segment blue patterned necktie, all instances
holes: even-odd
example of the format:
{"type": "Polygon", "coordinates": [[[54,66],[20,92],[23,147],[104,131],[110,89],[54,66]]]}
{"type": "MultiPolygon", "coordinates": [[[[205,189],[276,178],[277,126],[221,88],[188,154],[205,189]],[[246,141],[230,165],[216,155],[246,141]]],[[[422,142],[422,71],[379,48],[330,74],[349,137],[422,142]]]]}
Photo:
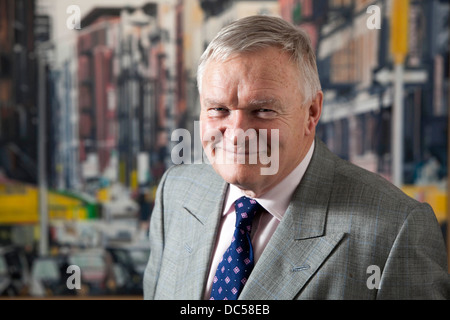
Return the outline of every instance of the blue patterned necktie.
{"type": "Polygon", "coordinates": [[[235,201],[236,221],[234,234],[230,245],[224,254],[218,266],[213,282],[210,300],[236,300],[243,288],[254,266],[253,250],[250,238],[250,234],[252,226],[252,221],[255,215],[263,209],[256,201],[244,196],[235,201]]]}

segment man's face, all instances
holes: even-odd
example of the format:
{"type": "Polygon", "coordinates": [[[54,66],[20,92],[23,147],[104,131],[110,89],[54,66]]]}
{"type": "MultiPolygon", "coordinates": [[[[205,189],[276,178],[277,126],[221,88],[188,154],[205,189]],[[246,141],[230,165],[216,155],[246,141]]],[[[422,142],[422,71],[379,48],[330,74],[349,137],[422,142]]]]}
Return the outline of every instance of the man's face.
{"type": "Polygon", "coordinates": [[[224,61],[208,61],[204,71],[200,95],[201,103],[200,121],[201,125],[202,145],[215,170],[229,183],[237,185],[249,195],[255,197],[260,196],[280,182],[285,177],[299,164],[306,154],[314,138],[314,129],[320,115],[322,99],[321,93],[317,94],[316,104],[302,106],[303,97],[298,70],[287,54],[276,48],[268,48],[256,52],[234,55],[224,61]],[[261,169],[275,165],[261,160],[260,154],[267,154],[274,161],[279,161],[276,165],[276,171],[271,174],[261,174],[261,169]],[[260,143],[261,129],[266,129],[268,139],[263,139],[264,143],[260,143]],[[252,146],[257,148],[258,157],[256,163],[250,160],[256,150],[252,146]],[[245,132],[249,133],[244,138],[241,134],[245,132]],[[279,136],[278,144],[276,137],[277,132],[279,136]],[[211,140],[211,131],[215,137],[211,140]]]}

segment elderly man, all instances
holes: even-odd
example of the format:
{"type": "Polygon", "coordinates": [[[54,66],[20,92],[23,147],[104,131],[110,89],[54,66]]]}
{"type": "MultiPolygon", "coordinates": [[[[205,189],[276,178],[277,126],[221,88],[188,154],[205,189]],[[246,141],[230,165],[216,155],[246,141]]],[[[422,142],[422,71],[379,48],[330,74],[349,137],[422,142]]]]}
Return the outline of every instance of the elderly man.
{"type": "Polygon", "coordinates": [[[144,298],[149,299],[443,299],[449,298],[450,288],[443,237],[431,208],[408,197],[384,179],[344,161],[333,154],[314,135],[321,114],[323,97],[318,77],[314,52],[305,33],[280,18],[264,16],[251,16],[232,23],[221,30],[202,55],[198,70],[198,82],[201,105],[200,115],[202,144],[210,164],[172,166],[165,174],[158,189],[150,230],[151,252],[144,280],[144,298]]]}

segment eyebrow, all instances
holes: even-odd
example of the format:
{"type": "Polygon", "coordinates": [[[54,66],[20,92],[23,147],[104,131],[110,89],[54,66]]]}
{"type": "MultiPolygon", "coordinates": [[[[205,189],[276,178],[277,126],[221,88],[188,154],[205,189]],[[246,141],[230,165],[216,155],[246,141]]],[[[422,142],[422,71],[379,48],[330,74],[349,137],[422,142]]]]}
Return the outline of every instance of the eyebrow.
{"type": "Polygon", "coordinates": [[[225,106],[226,104],[222,102],[215,100],[207,98],[203,100],[205,101],[204,102],[206,106],[225,106]]]}
{"type": "MultiPolygon", "coordinates": [[[[279,100],[275,98],[261,98],[257,99],[254,99],[250,100],[248,104],[246,104],[247,107],[254,108],[261,108],[269,105],[273,107],[281,108],[281,104],[279,100]]],[[[204,101],[206,107],[217,106],[225,107],[228,105],[225,102],[208,98],[207,97],[204,101]]]]}
{"type": "Polygon", "coordinates": [[[249,106],[254,107],[261,107],[269,105],[273,106],[277,106],[281,105],[278,99],[272,98],[263,99],[265,98],[261,99],[252,99],[248,104],[249,106]]]}
{"type": "MultiPolygon", "coordinates": [[[[265,98],[261,99],[253,99],[246,105],[256,107],[270,105],[279,105],[280,101],[278,99],[272,98],[263,99],[265,98]]],[[[207,98],[203,101],[208,105],[223,106],[227,106],[227,103],[217,100],[207,98]]]]}

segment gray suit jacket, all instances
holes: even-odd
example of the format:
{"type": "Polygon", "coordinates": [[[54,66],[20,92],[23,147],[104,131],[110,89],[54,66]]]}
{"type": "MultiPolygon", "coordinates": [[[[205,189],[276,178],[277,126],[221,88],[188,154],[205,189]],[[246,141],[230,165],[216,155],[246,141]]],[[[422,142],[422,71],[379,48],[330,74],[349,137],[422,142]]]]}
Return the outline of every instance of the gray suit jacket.
{"type": "MultiPolygon", "coordinates": [[[[322,142],[316,139],[316,147],[310,164],[290,203],[285,215],[254,268],[239,298],[248,299],[450,299],[450,282],[443,236],[430,205],[420,203],[406,196],[398,189],[380,177],[355,166],[331,153],[322,142]]],[[[222,210],[227,184],[209,165],[192,165],[173,166],[165,174],[159,186],[150,226],[151,253],[144,277],[144,299],[202,299],[222,210]]]]}

